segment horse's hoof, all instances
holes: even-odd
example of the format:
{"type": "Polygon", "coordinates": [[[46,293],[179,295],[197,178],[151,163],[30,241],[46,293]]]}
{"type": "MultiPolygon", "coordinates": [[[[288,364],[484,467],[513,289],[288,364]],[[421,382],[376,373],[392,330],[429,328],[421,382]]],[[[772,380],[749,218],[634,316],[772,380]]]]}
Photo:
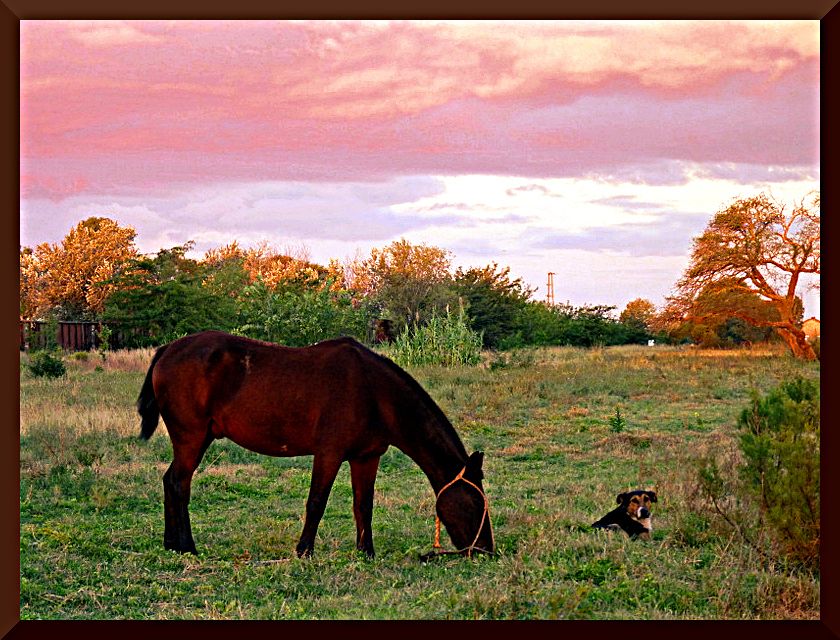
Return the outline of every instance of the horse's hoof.
{"type": "Polygon", "coordinates": [[[183,546],[168,542],[165,542],[164,545],[165,549],[181,554],[185,554],[187,553],[197,555],[197,550],[194,544],[183,546]]]}

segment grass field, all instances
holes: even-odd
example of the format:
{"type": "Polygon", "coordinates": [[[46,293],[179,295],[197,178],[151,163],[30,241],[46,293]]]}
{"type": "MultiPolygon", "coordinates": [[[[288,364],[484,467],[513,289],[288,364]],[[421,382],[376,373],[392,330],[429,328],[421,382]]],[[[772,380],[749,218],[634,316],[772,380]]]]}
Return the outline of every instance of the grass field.
{"type": "Polygon", "coordinates": [[[343,465],[318,532],[314,558],[300,561],[294,554],[309,484],[311,458],[272,458],[255,455],[224,440],[212,444],[193,482],[192,525],[200,556],[182,556],[163,550],[162,475],[170,460],[171,445],[163,427],[148,443],[138,440],[139,419],[133,406],[152,352],[112,353],[104,363],[93,353],[87,361],[67,357],[68,375],[58,380],[34,379],[22,366],[20,407],[21,619],[721,619],[818,619],[820,578],[763,561],[698,498],[695,460],[709,450],[736,451],[735,422],[754,388],[764,393],[793,374],[818,380],[819,365],[764,351],[708,351],[662,347],[617,347],[589,350],[558,348],[487,357],[484,366],[448,369],[429,367],[411,371],[452,420],[469,451],[484,450],[486,482],[499,555],[471,559],[449,556],[424,564],[417,557],[431,548],[434,530],[434,497],[427,479],[413,462],[393,447],[383,457],[377,482],[373,527],[377,557],[369,562],[356,553],[348,467],[343,465]],[[616,493],[635,488],[656,488],[661,500],[655,505],[652,541],[631,541],[621,534],[591,530],[588,525],[613,507],[616,493]]]}

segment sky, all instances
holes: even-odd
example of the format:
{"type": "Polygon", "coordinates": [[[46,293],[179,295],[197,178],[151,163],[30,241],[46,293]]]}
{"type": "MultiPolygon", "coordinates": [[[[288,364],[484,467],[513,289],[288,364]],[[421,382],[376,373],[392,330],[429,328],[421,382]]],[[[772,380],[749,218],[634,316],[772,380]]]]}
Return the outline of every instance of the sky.
{"type": "MultiPolygon", "coordinates": [[[[461,21],[22,21],[20,47],[20,244],[58,243],[76,223],[90,216],[104,216],[137,230],[136,246],[145,254],[194,241],[194,257],[235,240],[244,248],[262,242],[306,252],[313,262],[349,261],[401,238],[450,250],[454,268],[501,264],[536,290],[532,297],[545,300],[547,272],[553,271],[556,302],[623,306],[640,296],[661,307],[689,262],[692,242],[714,215],[735,199],[765,192],[789,207],[819,188],[819,21],[561,21],[461,21]]],[[[806,316],[820,317],[818,291],[802,287],[806,316]]]]}

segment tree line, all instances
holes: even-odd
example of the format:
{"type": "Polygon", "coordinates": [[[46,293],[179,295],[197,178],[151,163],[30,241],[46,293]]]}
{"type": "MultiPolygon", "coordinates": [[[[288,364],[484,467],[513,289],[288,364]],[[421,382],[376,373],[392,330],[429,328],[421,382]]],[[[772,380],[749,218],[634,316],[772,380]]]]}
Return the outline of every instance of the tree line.
{"type": "Polygon", "coordinates": [[[355,260],[322,265],[312,262],[304,249],[282,251],[265,243],[245,249],[235,242],[206,252],[200,259],[188,257],[194,246],[190,242],[143,256],[135,246],[136,232],[106,217],[92,217],[78,223],[60,243],[20,249],[20,313],[22,319],[90,320],[121,325],[133,346],[153,346],[204,329],[220,329],[296,347],[343,334],[371,343],[373,321],[387,319],[393,335],[411,333],[453,309],[463,309],[471,329],[480,335],[484,348],[503,349],[539,345],[605,346],[658,340],[723,345],[782,338],[797,357],[815,357],[801,330],[802,304],[795,291],[802,274],[819,274],[819,195],[789,211],[763,194],[753,198],[737,200],[714,216],[701,236],[695,239],[690,264],[662,309],[639,297],[616,316],[616,307],[601,305],[549,305],[531,298],[535,290],[495,262],[482,267],[452,269],[452,254],[445,249],[400,239],[355,260]]]}

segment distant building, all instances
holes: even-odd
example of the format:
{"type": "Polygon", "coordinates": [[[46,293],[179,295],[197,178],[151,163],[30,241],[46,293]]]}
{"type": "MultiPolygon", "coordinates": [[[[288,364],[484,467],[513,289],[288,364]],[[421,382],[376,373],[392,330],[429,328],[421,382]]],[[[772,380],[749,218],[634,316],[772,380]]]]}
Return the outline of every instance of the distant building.
{"type": "Polygon", "coordinates": [[[820,337],[820,320],[814,317],[806,319],[803,323],[803,330],[806,335],[806,339],[810,341],[816,338],[820,337]]]}

